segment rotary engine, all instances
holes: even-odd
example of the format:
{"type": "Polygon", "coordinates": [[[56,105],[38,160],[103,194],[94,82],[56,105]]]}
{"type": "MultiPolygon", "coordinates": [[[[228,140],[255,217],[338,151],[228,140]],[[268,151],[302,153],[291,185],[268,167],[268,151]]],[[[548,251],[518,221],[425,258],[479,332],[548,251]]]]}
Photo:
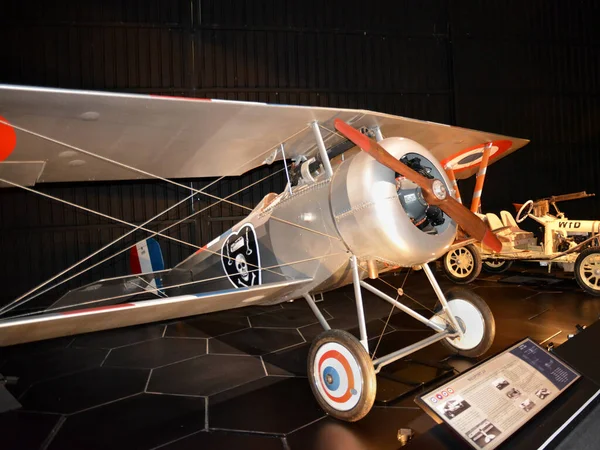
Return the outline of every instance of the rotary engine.
{"type": "MultiPolygon", "coordinates": [[[[434,260],[443,255],[454,241],[456,230],[455,222],[439,209],[426,203],[418,186],[379,163],[363,151],[345,159],[335,173],[331,184],[331,206],[337,228],[346,245],[360,259],[373,259],[403,266],[410,266],[434,260]]],[[[379,142],[388,152],[425,177],[441,180],[449,192],[450,184],[442,168],[429,151],[414,141],[402,138],[388,138],[379,142]]]]}

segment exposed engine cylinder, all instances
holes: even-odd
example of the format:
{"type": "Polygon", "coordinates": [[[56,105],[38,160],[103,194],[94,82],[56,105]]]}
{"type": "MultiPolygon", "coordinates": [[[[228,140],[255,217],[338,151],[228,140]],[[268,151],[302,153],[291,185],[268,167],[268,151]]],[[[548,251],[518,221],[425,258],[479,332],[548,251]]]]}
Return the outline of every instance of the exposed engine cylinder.
{"type": "MultiPolygon", "coordinates": [[[[379,163],[366,153],[362,151],[347,158],[335,172],[331,185],[331,207],[338,231],[348,248],[360,259],[375,259],[403,266],[410,266],[439,258],[445,253],[454,240],[456,232],[456,224],[438,209],[427,205],[418,186],[400,176],[397,181],[394,172],[379,163]]],[[[392,155],[407,162],[426,176],[439,179],[445,184],[447,191],[451,192],[449,180],[439,163],[423,146],[409,139],[393,137],[382,140],[380,144],[392,155]]]]}

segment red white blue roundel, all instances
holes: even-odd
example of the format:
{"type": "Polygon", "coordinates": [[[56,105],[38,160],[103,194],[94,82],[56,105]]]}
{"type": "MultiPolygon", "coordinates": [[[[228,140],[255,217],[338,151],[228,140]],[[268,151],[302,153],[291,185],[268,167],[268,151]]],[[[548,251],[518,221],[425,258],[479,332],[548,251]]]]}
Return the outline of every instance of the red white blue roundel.
{"type": "Polygon", "coordinates": [[[315,380],[314,381],[321,396],[332,408],[341,411],[348,411],[355,407],[361,398],[363,383],[361,369],[352,355],[344,346],[334,342],[329,342],[324,344],[318,349],[314,362],[313,372],[315,380]]]}
{"type": "MultiPolygon", "coordinates": [[[[480,164],[485,146],[485,144],[481,144],[476,146],[465,149],[441,161],[443,167],[451,167],[456,174],[464,170],[476,167],[480,164]]],[[[507,140],[500,140],[498,141],[494,141],[493,140],[489,158],[497,158],[512,147],[512,142],[507,140]]]]}

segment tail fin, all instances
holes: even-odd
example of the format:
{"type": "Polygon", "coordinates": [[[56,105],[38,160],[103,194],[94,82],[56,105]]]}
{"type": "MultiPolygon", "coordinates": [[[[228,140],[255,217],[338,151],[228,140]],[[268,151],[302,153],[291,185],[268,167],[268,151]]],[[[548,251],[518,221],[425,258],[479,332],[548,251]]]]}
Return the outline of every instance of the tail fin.
{"type": "MultiPolygon", "coordinates": [[[[131,273],[135,274],[153,272],[164,270],[164,262],[160,246],[156,240],[152,238],[147,239],[138,243],[130,250],[130,265],[131,273]]],[[[156,281],[159,285],[159,280],[157,277],[156,281]]],[[[162,286],[155,286],[160,288],[162,286]]]]}
{"type": "Polygon", "coordinates": [[[161,274],[151,274],[143,276],[134,276],[143,273],[149,273],[164,270],[164,263],[160,246],[156,240],[149,238],[133,247],[130,252],[130,266],[133,276],[119,277],[101,280],[69,291],[51,305],[51,308],[59,307],[64,308],[69,306],[78,307],[83,303],[91,302],[97,307],[103,307],[129,301],[142,292],[148,291],[159,296],[167,296],[160,290],[163,286],[161,274]]]}

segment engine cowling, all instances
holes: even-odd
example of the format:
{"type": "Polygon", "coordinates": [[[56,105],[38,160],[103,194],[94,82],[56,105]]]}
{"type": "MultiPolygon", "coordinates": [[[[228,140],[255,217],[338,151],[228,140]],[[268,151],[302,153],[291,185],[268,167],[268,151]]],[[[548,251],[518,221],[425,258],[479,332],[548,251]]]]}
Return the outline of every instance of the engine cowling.
{"type": "MultiPolygon", "coordinates": [[[[366,153],[361,151],[345,159],[335,172],[331,185],[331,208],[338,231],[348,248],[360,259],[373,259],[403,266],[410,266],[434,260],[445,254],[456,236],[456,224],[439,209],[435,211],[428,207],[416,185],[402,177],[396,182],[396,173],[379,163],[366,153]]],[[[408,161],[428,176],[440,179],[451,193],[450,182],[441,166],[429,151],[415,141],[403,138],[391,137],[379,142],[394,157],[408,161]]]]}

